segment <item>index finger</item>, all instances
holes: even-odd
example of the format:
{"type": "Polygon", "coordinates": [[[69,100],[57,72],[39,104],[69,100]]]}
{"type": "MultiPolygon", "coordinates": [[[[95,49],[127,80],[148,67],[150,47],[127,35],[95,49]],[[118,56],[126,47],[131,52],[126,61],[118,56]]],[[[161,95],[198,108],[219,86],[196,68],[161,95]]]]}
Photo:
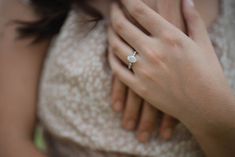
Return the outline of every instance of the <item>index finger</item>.
{"type": "Polygon", "coordinates": [[[121,0],[122,3],[125,7],[131,16],[143,27],[151,34],[154,35],[158,35],[163,29],[170,28],[169,22],[162,17],[155,11],[145,4],[143,1],[139,0],[121,0]]]}

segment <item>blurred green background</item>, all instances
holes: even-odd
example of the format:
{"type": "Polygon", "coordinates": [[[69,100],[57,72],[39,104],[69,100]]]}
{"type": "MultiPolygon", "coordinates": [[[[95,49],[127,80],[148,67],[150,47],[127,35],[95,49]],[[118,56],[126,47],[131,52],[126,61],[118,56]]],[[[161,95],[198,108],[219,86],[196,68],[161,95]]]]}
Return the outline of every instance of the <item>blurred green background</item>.
{"type": "Polygon", "coordinates": [[[39,150],[44,151],[46,150],[46,145],[44,140],[43,139],[42,130],[39,126],[36,130],[35,135],[35,140],[34,141],[36,146],[39,150]]]}

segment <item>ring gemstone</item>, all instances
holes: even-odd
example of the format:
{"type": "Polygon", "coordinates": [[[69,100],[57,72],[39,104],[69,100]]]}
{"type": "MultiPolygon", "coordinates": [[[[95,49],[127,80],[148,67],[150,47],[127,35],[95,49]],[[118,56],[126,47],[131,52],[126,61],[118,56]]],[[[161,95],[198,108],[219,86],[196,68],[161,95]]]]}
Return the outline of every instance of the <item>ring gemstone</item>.
{"type": "Polygon", "coordinates": [[[129,62],[130,63],[136,63],[137,61],[137,57],[136,59],[135,55],[131,54],[133,55],[129,55],[127,58],[127,59],[129,62]]]}
{"type": "Polygon", "coordinates": [[[134,50],[133,54],[127,56],[127,59],[129,63],[128,65],[128,69],[132,69],[133,64],[137,62],[137,60],[136,56],[137,52],[134,50]]]}

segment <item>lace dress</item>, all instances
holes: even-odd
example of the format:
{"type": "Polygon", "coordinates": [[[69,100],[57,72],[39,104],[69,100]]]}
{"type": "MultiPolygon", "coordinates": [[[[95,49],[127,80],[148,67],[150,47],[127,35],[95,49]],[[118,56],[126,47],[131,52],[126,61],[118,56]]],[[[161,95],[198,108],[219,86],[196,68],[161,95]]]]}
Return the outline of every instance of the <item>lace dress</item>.
{"type": "MultiPolygon", "coordinates": [[[[93,23],[84,23],[85,15],[74,10],[70,13],[60,33],[53,42],[46,60],[41,81],[38,110],[38,116],[44,129],[44,133],[48,146],[50,156],[57,157],[129,157],[131,156],[142,157],[146,156],[151,157],[201,157],[203,154],[193,137],[185,127],[181,123],[177,127],[173,138],[169,141],[164,141],[156,137],[152,139],[150,143],[146,144],[142,144],[137,141],[133,132],[129,132],[121,128],[121,114],[112,112],[111,105],[111,87],[112,73],[107,61],[106,44],[106,25],[105,20],[100,20],[95,27],[93,23]]],[[[224,0],[221,5],[221,14],[214,25],[209,31],[219,59],[232,88],[235,90],[235,11],[232,9],[235,8],[235,0],[224,0]]]]}

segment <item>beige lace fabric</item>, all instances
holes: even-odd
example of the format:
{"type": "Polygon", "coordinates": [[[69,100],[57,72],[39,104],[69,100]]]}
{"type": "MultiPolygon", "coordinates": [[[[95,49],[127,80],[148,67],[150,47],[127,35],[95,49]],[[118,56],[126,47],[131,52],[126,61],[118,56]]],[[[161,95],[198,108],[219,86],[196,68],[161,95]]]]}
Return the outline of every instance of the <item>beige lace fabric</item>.
{"type": "MultiPolygon", "coordinates": [[[[149,144],[142,144],[137,141],[133,132],[124,131],[121,126],[121,115],[112,111],[111,106],[111,95],[110,97],[111,87],[112,73],[107,60],[106,48],[107,46],[106,35],[106,25],[103,19],[95,25],[91,23],[84,23],[85,15],[73,10],[70,14],[60,33],[53,42],[45,64],[40,89],[38,114],[42,125],[45,131],[45,137],[48,144],[50,156],[57,157],[125,157],[134,156],[141,157],[145,156],[154,157],[201,157],[203,155],[197,144],[192,136],[185,127],[181,123],[177,127],[173,139],[169,141],[164,141],[156,137],[153,138],[149,144]]],[[[231,8],[235,8],[235,1],[231,0],[223,0],[222,13],[210,31],[211,38],[215,46],[217,54],[223,67],[231,86],[235,89],[235,19],[235,11],[231,8]]]]}

